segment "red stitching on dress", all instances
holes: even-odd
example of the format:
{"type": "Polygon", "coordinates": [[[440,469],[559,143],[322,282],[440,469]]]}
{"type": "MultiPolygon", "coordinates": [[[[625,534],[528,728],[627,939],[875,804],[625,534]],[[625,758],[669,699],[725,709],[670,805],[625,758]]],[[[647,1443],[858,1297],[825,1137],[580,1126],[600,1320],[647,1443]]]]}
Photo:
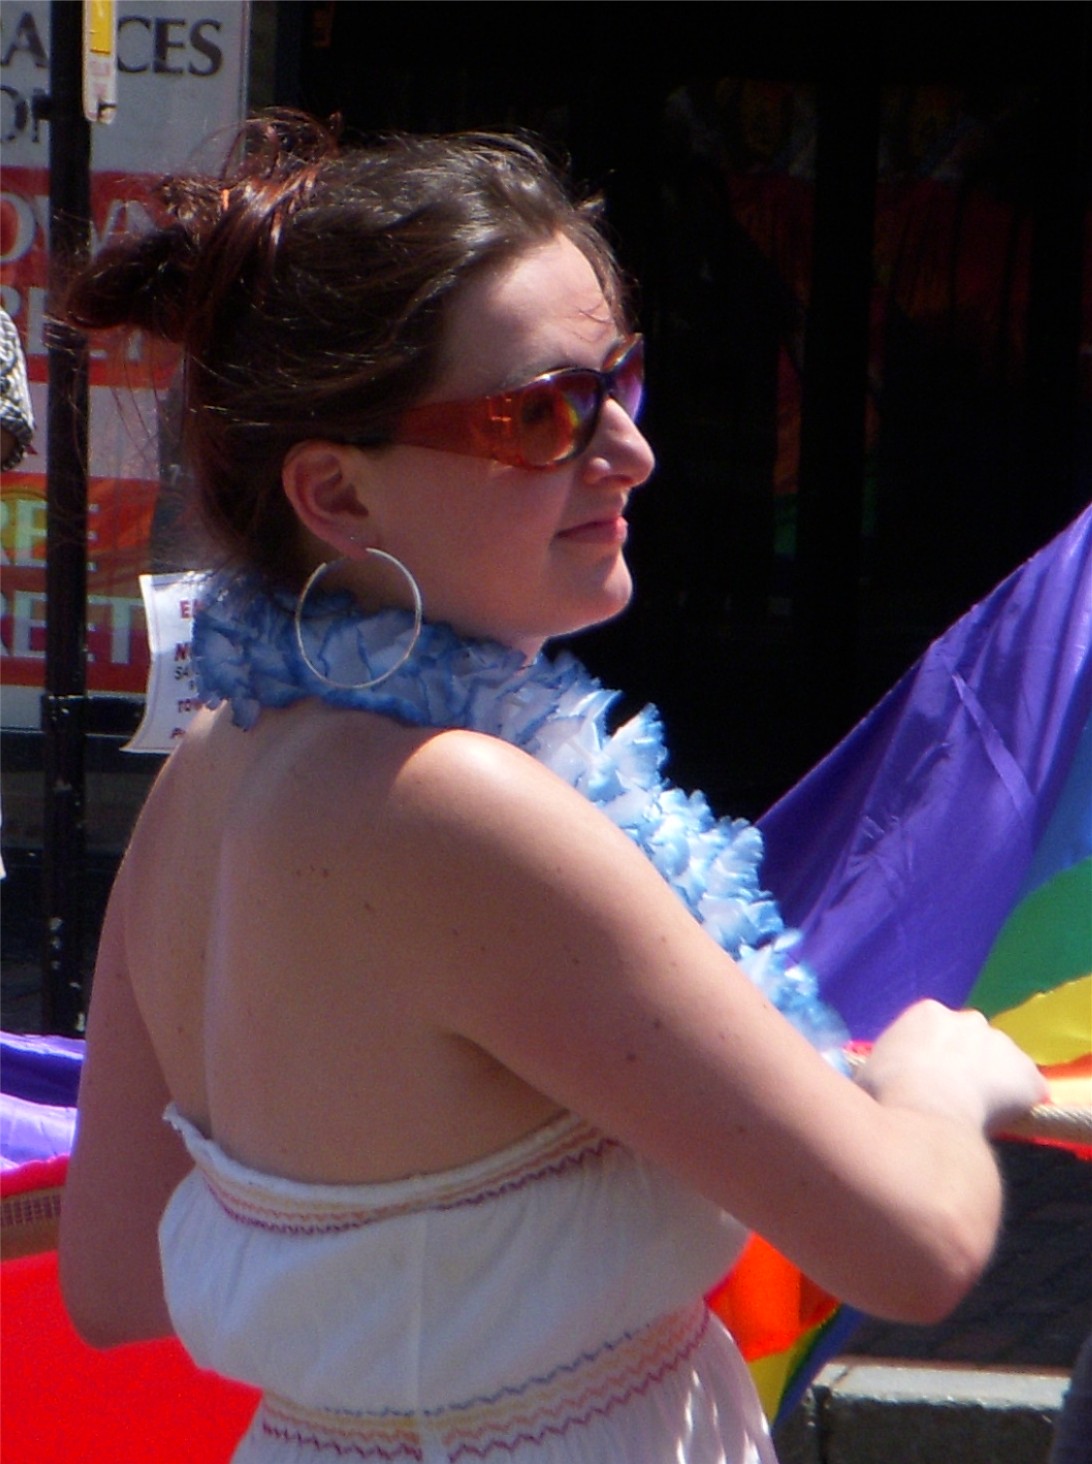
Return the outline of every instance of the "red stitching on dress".
{"type": "MultiPolygon", "coordinates": [[[[260,1428],[265,1435],[306,1448],[364,1460],[423,1460],[422,1437],[437,1439],[449,1460],[482,1459],[493,1453],[513,1455],[522,1447],[535,1447],[613,1413],[644,1396],[687,1361],[700,1346],[708,1330],[709,1314],[703,1307],[695,1327],[692,1310],[672,1316],[636,1334],[629,1334],[527,1383],[489,1397],[417,1415],[391,1415],[388,1427],[413,1429],[414,1438],[399,1439],[365,1438],[366,1416],[358,1419],[363,1431],[355,1437],[335,1438],[338,1427],[353,1428],[353,1415],[331,1414],[328,1433],[320,1421],[309,1427],[285,1414],[277,1418],[278,1409],[271,1403],[264,1404],[260,1428]],[[650,1366],[642,1357],[667,1341],[672,1349],[650,1366]],[[494,1415],[476,1424],[460,1424],[458,1414],[484,1412],[494,1415]],[[582,1383],[580,1373],[606,1370],[607,1377],[582,1383]],[[642,1375],[624,1379],[624,1373],[640,1367],[642,1375]],[[571,1376],[573,1387],[565,1392],[565,1375],[571,1376]],[[560,1395],[551,1400],[547,1395],[551,1390],[560,1395]]],[[[384,1426],[383,1415],[373,1416],[373,1427],[380,1432],[384,1426]]]]}
{"type": "Polygon", "coordinates": [[[478,1206],[517,1192],[529,1184],[556,1177],[602,1157],[619,1146],[616,1141],[590,1130],[581,1130],[576,1136],[580,1142],[559,1158],[544,1163],[540,1158],[521,1173],[488,1183],[483,1187],[459,1194],[458,1187],[450,1197],[417,1203],[411,1200],[368,1209],[346,1209],[342,1214],[335,1206],[327,1209],[316,1204],[308,1219],[304,1203],[298,1211],[268,1205],[260,1199],[252,1202],[218,1177],[202,1169],[202,1175],[210,1192],[225,1214],[237,1222],[258,1229],[290,1235],[337,1234],[410,1213],[443,1212],[478,1206]]]}
{"type": "Polygon", "coordinates": [[[575,1427],[587,1427],[594,1417],[607,1417],[636,1398],[646,1396],[652,1387],[660,1382],[689,1358],[698,1348],[707,1328],[708,1319],[707,1315],[698,1333],[672,1357],[647,1374],[642,1381],[608,1397],[602,1402],[591,1405],[580,1415],[571,1414],[562,1424],[546,1423],[535,1432],[526,1431],[506,1440],[495,1438],[477,1446],[468,1442],[457,1444],[450,1448],[449,1454],[452,1461],[465,1457],[485,1458],[488,1454],[497,1451],[512,1454],[522,1445],[541,1445],[547,1437],[561,1437],[575,1427]]]}
{"type": "Polygon", "coordinates": [[[342,1445],[333,1440],[323,1440],[286,1427],[276,1427],[263,1422],[262,1433],[268,1437],[324,1452],[333,1452],[340,1457],[353,1456],[361,1459],[391,1461],[402,1459],[424,1460],[423,1449],[414,1445],[396,1445],[393,1450],[384,1445],[364,1446],[354,1444],[342,1445]]]}

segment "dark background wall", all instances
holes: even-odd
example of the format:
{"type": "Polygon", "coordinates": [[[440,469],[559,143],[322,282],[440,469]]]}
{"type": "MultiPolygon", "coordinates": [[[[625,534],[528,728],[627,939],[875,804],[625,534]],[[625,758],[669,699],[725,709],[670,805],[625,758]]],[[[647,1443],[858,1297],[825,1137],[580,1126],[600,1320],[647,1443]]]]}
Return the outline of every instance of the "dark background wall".
{"type": "Polygon", "coordinates": [[[650,351],[647,426],[660,466],[633,513],[637,601],[620,623],[579,639],[579,652],[606,681],[659,704],[668,721],[679,781],[704,786],[718,806],[754,815],[826,751],[939,631],[1069,519],[1089,494],[1088,304],[1089,9],[1079,4],[379,4],[318,0],[277,5],[272,100],[343,116],[351,132],[528,127],[570,160],[574,178],[603,193],[621,257],[639,282],[638,306],[650,351]]]}

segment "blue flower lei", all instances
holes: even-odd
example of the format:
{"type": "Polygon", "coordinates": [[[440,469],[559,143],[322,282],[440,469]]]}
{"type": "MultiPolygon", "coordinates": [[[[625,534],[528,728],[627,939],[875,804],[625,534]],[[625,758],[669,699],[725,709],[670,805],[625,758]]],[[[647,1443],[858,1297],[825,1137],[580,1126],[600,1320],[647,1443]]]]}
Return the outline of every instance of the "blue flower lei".
{"type": "MultiPolygon", "coordinates": [[[[774,898],[759,885],[762,834],[746,820],[714,817],[702,793],[684,794],[661,775],[667,756],[659,714],[649,706],[611,733],[605,721],[618,693],[604,689],[569,652],[527,663],[518,652],[489,641],[467,641],[445,624],[424,623],[410,658],[377,687],[362,689],[327,685],[304,661],[296,641],[292,597],[244,578],[215,580],[194,622],[193,655],[200,697],[210,708],[229,701],[236,725],[252,728],[263,707],[283,708],[312,695],[333,706],[367,710],[416,726],[467,729],[499,737],[528,753],[585,796],[636,843],[703,926],[774,1005],[834,1063],[847,1034],[835,1013],[819,998],[813,974],[793,958],[799,934],[786,928],[774,898]]],[[[347,592],[309,595],[302,627],[312,660],[331,680],[348,683],[376,677],[396,662],[412,630],[411,617],[398,609],[366,615],[347,592]]]]}

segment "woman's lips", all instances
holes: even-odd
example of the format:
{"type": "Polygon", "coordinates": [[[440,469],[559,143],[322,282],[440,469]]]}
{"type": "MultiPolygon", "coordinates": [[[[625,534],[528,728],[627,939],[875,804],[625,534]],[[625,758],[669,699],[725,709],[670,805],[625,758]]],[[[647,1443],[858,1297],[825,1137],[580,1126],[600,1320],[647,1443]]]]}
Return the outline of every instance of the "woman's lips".
{"type": "Polygon", "coordinates": [[[625,519],[620,516],[611,517],[589,521],[559,532],[558,537],[569,542],[593,544],[612,544],[619,545],[625,542],[628,532],[628,525],[625,519]]]}

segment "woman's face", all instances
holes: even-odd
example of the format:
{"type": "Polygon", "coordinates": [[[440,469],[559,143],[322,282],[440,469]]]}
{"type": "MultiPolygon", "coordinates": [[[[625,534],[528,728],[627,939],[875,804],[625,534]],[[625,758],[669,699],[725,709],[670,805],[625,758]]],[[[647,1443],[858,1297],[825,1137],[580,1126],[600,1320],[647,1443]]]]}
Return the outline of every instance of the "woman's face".
{"type": "MultiPolygon", "coordinates": [[[[591,443],[581,456],[554,469],[534,471],[435,449],[397,446],[368,458],[368,544],[398,556],[418,579],[428,619],[448,622],[465,634],[495,639],[533,655],[545,639],[609,619],[627,606],[633,586],[622,554],[627,530],[624,514],[631,492],[648,478],[655,462],[647,442],[619,404],[608,397],[591,443]]],[[[559,238],[476,277],[465,286],[450,310],[440,374],[425,402],[471,399],[523,384],[550,369],[573,366],[600,368],[621,335],[590,264],[572,242],[559,238]]]]}

